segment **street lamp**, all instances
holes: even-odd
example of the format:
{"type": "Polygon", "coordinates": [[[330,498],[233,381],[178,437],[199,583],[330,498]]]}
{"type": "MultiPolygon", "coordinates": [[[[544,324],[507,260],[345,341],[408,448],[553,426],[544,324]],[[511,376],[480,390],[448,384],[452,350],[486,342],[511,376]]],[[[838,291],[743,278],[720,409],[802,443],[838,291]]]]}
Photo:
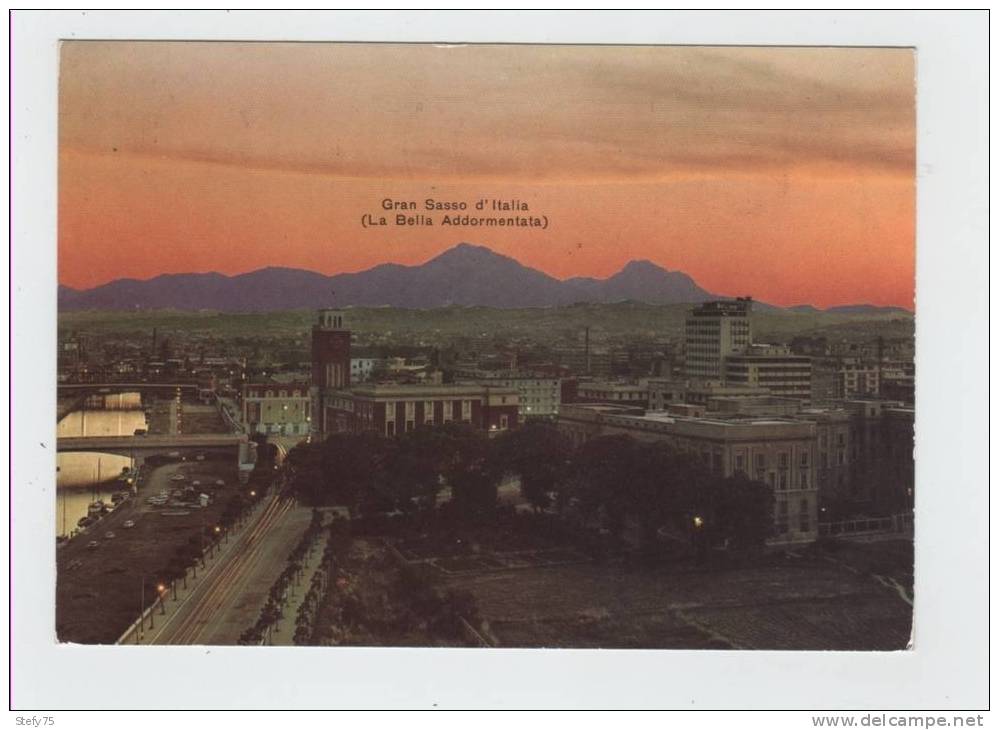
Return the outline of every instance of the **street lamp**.
{"type": "Polygon", "coordinates": [[[700,528],[704,525],[704,520],[698,515],[693,517],[693,524],[695,528],[700,528]]]}
{"type": "Polygon", "coordinates": [[[136,635],[136,644],[140,641],[144,632],[144,625],[145,621],[144,616],[144,576],[140,578],[140,610],[139,623],[136,635]]]}
{"type": "Polygon", "coordinates": [[[165,615],[165,605],[164,596],[166,592],[166,586],[162,583],[157,584],[157,589],[159,596],[159,601],[161,609],[161,615],[165,615]]]}

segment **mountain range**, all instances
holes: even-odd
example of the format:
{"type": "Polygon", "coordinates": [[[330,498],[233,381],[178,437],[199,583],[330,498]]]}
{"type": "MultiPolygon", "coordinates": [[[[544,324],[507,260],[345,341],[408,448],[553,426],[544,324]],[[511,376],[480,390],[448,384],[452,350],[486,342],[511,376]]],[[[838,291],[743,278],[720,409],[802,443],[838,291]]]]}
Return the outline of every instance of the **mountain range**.
{"type": "Polygon", "coordinates": [[[604,303],[629,300],[655,304],[695,303],[721,298],[702,289],[687,273],[671,271],[645,260],[632,261],[607,279],[581,277],[559,280],[482,246],[460,243],[421,265],[382,264],[361,272],[326,275],[302,269],[271,267],[231,277],[215,272],[164,274],[147,280],[119,279],[85,291],[59,286],[58,303],[61,310],[123,310],[146,309],[213,310],[229,312],[265,311],[338,306],[433,308],[452,305],[509,308],[561,306],[577,303],[604,303]]]}

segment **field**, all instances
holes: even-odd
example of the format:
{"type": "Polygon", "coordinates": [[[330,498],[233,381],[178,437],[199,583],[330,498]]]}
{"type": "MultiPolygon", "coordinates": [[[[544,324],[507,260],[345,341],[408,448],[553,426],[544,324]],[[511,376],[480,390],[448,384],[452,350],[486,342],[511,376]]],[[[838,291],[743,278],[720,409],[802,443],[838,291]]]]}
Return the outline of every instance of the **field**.
{"type": "Polygon", "coordinates": [[[440,591],[471,597],[465,617],[480,637],[466,643],[521,648],[571,648],[894,651],[907,649],[912,628],[912,540],[889,537],[869,542],[830,542],[745,558],[736,566],[718,555],[706,566],[683,561],[649,563],[632,557],[620,547],[595,550],[571,545],[569,535],[558,536],[540,524],[519,520],[491,525],[463,526],[393,536],[357,538],[342,563],[355,596],[350,626],[337,643],[376,645],[449,645],[421,630],[419,621],[406,621],[412,595],[398,589],[399,562],[430,576],[440,591]]]}
{"type": "Polygon", "coordinates": [[[435,646],[442,647],[467,645],[461,636],[438,630],[419,605],[419,598],[402,579],[399,563],[380,539],[354,538],[338,557],[338,584],[327,597],[326,616],[331,626],[327,630],[331,643],[344,646],[435,646]]]}
{"type": "Polygon", "coordinates": [[[655,573],[647,568],[627,570],[618,565],[578,564],[502,573],[472,574],[448,580],[450,585],[471,591],[478,601],[480,612],[501,646],[538,647],[824,650],[904,649],[909,637],[910,607],[875,582],[832,566],[811,565],[744,568],[729,572],[681,573],[655,573]]]}
{"type": "Polygon", "coordinates": [[[570,549],[555,550],[546,545],[533,551],[481,549],[473,556],[419,554],[409,545],[402,553],[414,561],[435,566],[449,589],[470,591],[477,601],[483,631],[497,646],[528,647],[819,650],[904,650],[910,637],[911,607],[875,570],[902,573],[911,565],[911,543],[890,541],[850,545],[831,556],[819,549],[762,557],[755,566],[724,569],[634,565],[617,558],[597,563],[570,549]]]}

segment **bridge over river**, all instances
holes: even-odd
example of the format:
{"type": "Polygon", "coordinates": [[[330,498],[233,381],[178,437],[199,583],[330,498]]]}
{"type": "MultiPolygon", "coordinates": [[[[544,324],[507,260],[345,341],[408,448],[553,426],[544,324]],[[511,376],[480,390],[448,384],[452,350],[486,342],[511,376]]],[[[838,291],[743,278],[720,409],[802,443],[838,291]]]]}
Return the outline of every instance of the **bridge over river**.
{"type": "Polygon", "coordinates": [[[249,442],[247,436],[242,434],[172,434],[166,435],[62,437],[57,439],[57,452],[94,452],[114,454],[130,457],[140,463],[146,457],[157,454],[165,454],[177,451],[195,451],[231,449],[240,464],[248,462],[250,454],[249,442]]]}
{"type": "MultiPolygon", "coordinates": [[[[58,383],[57,388],[57,423],[67,415],[86,406],[87,399],[93,396],[109,396],[118,394],[137,393],[141,396],[167,397],[176,395],[195,396],[200,394],[201,389],[196,383],[105,383],[58,383]]],[[[141,407],[141,402],[137,402],[136,407],[141,407]]]]}
{"type": "Polygon", "coordinates": [[[59,395],[78,393],[146,392],[175,391],[180,390],[195,392],[199,391],[199,384],[190,382],[176,383],[142,382],[136,383],[114,382],[112,383],[58,383],[57,388],[59,395]]]}

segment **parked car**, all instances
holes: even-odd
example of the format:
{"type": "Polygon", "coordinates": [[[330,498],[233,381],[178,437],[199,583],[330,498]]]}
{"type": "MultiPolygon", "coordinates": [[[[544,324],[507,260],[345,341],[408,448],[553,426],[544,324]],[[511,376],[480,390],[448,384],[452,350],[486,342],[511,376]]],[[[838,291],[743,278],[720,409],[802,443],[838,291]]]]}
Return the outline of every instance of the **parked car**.
{"type": "Polygon", "coordinates": [[[173,481],[185,481],[187,477],[183,474],[178,473],[173,475],[169,478],[173,481]]]}
{"type": "Polygon", "coordinates": [[[87,548],[90,549],[95,549],[99,547],[99,542],[95,540],[93,540],[88,543],[87,548]]]}
{"type": "Polygon", "coordinates": [[[221,479],[217,479],[214,484],[219,487],[223,487],[225,486],[225,482],[221,479]]]}
{"type": "Polygon", "coordinates": [[[127,529],[134,528],[135,524],[134,520],[127,520],[123,523],[123,527],[127,529]]]}
{"type": "Polygon", "coordinates": [[[108,540],[114,539],[116,536],[114,532],[113,531],[109,531],[105,533],[104,538],[108,540]]]}

